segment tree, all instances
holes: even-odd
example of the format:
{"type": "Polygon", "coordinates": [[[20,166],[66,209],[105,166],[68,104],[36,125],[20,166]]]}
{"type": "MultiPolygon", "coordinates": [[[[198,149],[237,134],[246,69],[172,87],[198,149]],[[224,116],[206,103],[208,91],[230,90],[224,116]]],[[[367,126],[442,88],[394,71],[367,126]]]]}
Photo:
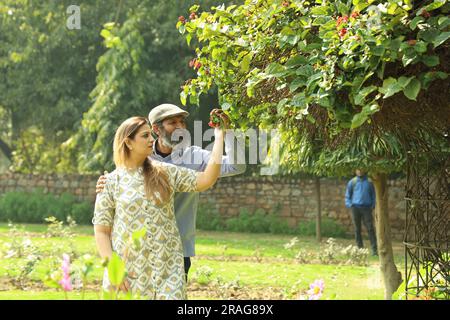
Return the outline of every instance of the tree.
{"type": "MultiPolygon", "coordinates": [[[[60,144],[72,134],[81,120],[82,113],[88,110],[90,104],[89,93],[95,85],[96,72],[95,67],[98,58],[104,51],[101,45],[100,31],[104,22],[110,21],[115,14],[116,10],[107,10],[110,1],[84,1],[80,7],[81,21],[81,29],[70,30],[67,26],[67,21],[71,15],[66,12],[72,2],[67,0],[46,2],[22,0],[17,1],[3,0],[0,4],[0,106],[8,125],[0,128],[0,149],[8,159],[15,158],[15,166],[16,170],[34,171],[40,165],[43,170],[54,171],[61,159],[60,155],[53,157],[61,152],[60,144]],[[34,136],[45,142],[32,158],[38,162],[29,163],[23,145],[33,145],[34,136]]],[[[71,168],[60,168],[66,170],[71,168]]]]}
{"type": "Polygon", "coordinates": [[[449,71],[450,5],[446,0],[426,1],[298,1],[246,1],[244,5],[212,7],[210,12],[199,12],[199,5],[190,9],[197,17],[188,21],[180,21],[176,27],[185,35],[188,44],[195,38],[200,44],[196,49],[198,66],[197,77],[186,84],[180,94],[182,102],[191,97],[196,99],[215,85],[219,88],[219,98],[223,109],[244,128],[253,125],[264,128],[278,127],[282,138],[282,161],[288,171],[306,171],[318,174],[345,175],[357,167],[368,169],[374,178],[378,202],[376,214],[381,269],[385,284],[385,298],[389,300],[402,281],[393,260],[387,205],[387,173],[403,170],[407,151],[420,146],[429,150],[438,144],[448,148],[448,131],[450,118],[448,78],[449,71]]]}
{"type": "MultiPolygon", "coordinates": [[[[146,116],[152,107],[167,102],[178,104],[179,99],[178,90],[186,78],[193,73],[188,67],[188,62],[194,53],[183,45],[183,40],[178,37],[175,27],[180,13],[188,9],[192,1],[179,2],[174,0],[164,1],[145,1],[127,1],[122,4],[126,14],[122,20],[105,24],[101,32],[107,51],[99,58],[97,66],[98,73],[96,85],[91,94],[93,103],[83,117],[81,126],[75,134],[67,140],[66,145],[69,153],[77,155],[77,161],[73,164],[82,172],[102,172],[113,168],[112,146],[113,136],[118,125],[128,117],[138,115],[146,116]]],[[[191,110],[190,120],[194,120],[201,110],[204,121],[209,117],[209,112],[204,109],[191,110]]],[[[205,107],[214,108],[217,98],[212,94],[204,102],[205,107]]],[[[215,1],[203,1],[210,6],[215,1]]]]}

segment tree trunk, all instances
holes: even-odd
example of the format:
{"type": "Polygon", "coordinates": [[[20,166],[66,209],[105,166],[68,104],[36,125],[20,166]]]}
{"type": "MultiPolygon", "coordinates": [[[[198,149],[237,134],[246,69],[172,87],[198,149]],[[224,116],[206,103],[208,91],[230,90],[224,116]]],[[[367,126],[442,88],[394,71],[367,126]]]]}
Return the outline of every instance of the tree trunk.
{"type": "Polygon", "coordinates": [[[10,162],[12,159],[12,151],[10,147],[1,139],[0,140],[0,150],[7,158],[10,162]]]}
{"type": "Polygon", "coordinates": [[[398,288],[403,281],[401,274],[397,269],[394,261],[391,237],[391,232],[388,209],[388,196],[387,175],[383,173],[375,173],[373,176],[373,181],[376,193],[376,206],[375,210],[376,230],[380,266],[385,288],[385,300],[391,300],[393,294],[398,288]]]}
{"type": "Polygon", "coordinates": [[[317,207],[316,224],[316,238],[319,243],[321,242],[321,202],[320,183],[320,178],[318,177],[315,178],[316,194],[317,207]]]}

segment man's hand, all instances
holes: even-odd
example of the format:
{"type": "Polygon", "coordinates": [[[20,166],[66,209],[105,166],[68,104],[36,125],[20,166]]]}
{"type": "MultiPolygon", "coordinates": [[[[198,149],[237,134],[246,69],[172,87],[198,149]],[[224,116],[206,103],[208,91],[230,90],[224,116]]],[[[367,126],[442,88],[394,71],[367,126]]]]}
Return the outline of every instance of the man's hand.
{"type": "Polygon", "coordinates": [[[104,170],[104,175],[100,176],[97,182],[96,187],[96,193],[101,193],[103,190],[106,183],[106,174],[109,172],[105,171],[104,170]]]}
{"type": "Polygon", "coordinates": [[[222,109],[216,109],[218,108],[214,109],[210,112],[210,116],[216,115],[221,121],[223,131],[229,129],[230,124],[230,120],[227,114],[226,115],[222,109]]]}

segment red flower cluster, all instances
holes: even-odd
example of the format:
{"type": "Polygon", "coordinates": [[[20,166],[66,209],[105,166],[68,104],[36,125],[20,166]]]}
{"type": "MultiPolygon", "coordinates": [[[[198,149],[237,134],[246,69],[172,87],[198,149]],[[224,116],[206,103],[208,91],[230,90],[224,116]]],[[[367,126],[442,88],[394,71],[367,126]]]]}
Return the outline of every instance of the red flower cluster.
{"type": "Polygon", "coordinates": [[[192,20],[193,20],[197,18],[197,14],[194,12],[192,12],[189,17],[191,21],[192,20]]]}
{"type": "Polygon", "coordinates": [[[183,16],[179,16],[178,21],[182,22],[184,24],[186,21],[185,17],[183,16]]]}
{"type": "Polygon", "coordinates": [[[347,33],[347,29],[345,28],[344,28],[340,30],[339,33],[338,32],[340,38],[342,39],[345,35],[347,33]]]}
{"type": "Polygon", "coordinates": [[[290,5],[289,1],[283,1],[282,6],[284,7],[288,7],[290,5]]]}
{"type": "Polygon", "coordinates": [[[424,18],[429,18],[431,16],[429,12],[427,10],[423,9],[420,14],[420,16],[422,16],[424,18]]]}
{"type": "Polygon", "coordinates": [[[336,22],[336,27],[338,27],[343,23],[349,22],[348,21],[348,16],[344,16],[342,17],[338,17],[337,21],[336,22]]]}
{"type": "Polygon", "coordinates": [[[355,11],[351,13],[350,17],[355,18],[355,19],[360,15],[358,11],[355,11]]]}
{"type": "Polygon", "coordinates": [[[189,67],[196,69],[199,69],[202,65],[200,61],[199,62],[196,58],[189,60],[189,67]]]}

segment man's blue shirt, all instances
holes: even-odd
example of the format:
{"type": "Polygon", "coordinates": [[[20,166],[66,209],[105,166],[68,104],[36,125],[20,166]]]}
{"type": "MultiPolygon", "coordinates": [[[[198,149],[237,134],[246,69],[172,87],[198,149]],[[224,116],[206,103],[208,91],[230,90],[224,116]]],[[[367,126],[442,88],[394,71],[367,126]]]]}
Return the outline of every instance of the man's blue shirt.
{"type": "Polygon", "coordinates": [[[345,204],[347,208],[356,207],[366,207],[375,208],[376,199],[375,194],[375,190],[373,184],[368,179],[366,175],[361,177],[357,176],[348,182],[345,197],[345,204]]]}

